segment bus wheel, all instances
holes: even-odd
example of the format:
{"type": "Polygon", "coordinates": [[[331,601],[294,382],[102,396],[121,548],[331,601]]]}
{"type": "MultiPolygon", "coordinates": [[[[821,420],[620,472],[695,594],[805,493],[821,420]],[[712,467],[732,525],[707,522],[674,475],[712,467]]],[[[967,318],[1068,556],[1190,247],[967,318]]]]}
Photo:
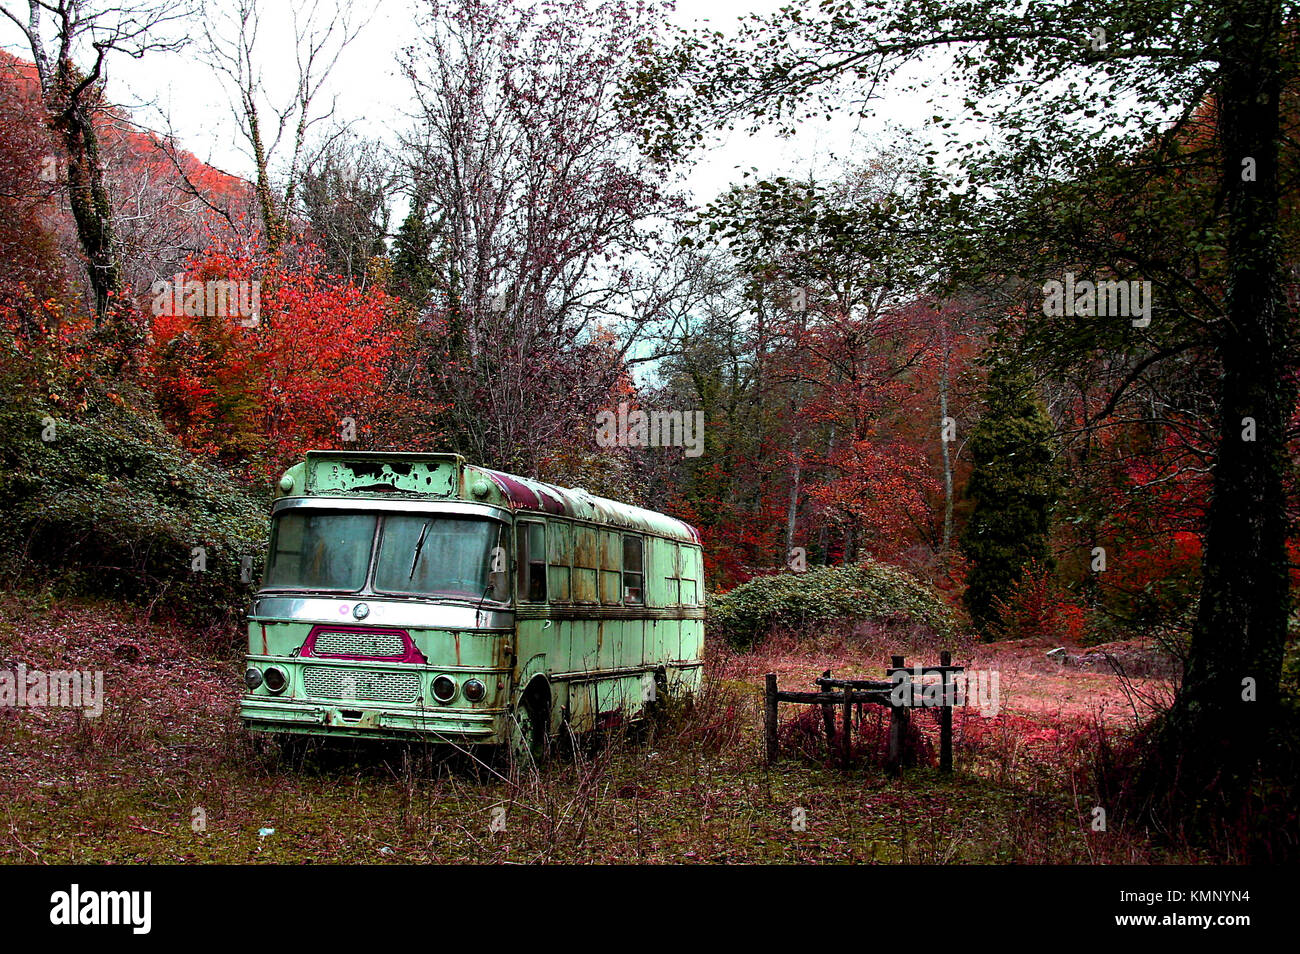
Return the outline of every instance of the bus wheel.
{"type": "Polygon", "coordinates": [[[516,710],[511,742],[512,752],[518,760],[540,764],[545,761],[549,751],[549,728],[550,704],[549,691],[544,682],[534,682],[524,693],[516,710]]]}
{"type": "Polygon", "coordinates": [[[667,675],[661,666],[653,674],[655,694],[644,703],[639,740],[648,740],[671,719],[676,710],[676,700],[669,695],[667,675]]]}

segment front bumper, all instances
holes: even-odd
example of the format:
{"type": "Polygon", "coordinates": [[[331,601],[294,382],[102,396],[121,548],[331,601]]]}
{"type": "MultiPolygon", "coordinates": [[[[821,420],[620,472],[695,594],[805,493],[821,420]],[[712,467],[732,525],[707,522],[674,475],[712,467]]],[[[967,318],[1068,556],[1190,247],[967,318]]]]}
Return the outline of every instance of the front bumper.
{"type": "Polygon", "coordinates": [[[498,743],[504,739],[505,709],[409,708],[392,708],[361,701],[336,704],[298,700],[272,700],[267,696],[245,696],[241,698],[240,713],[245,726],[252,732],[301,734],[340,737],[387,739],[409,739],[416,737],[435,742],[498,743]]]}

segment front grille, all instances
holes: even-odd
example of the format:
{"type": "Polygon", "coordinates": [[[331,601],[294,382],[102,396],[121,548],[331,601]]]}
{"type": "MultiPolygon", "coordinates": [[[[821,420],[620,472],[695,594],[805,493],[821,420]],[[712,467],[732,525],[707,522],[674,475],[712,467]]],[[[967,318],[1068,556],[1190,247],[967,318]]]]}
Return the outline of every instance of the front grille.
{"type": "Polygon", "coordinates": [[[400,703],[413,703],[420,697],[420,678],[417,672],[384,672],[340,667],[306,666],[303,674],[306,696],[319,698],[400,703]]]}
{"type": "Polygon", "coordinates": [[[401,634],[388,632],[319,632],[315,638],[313,652],[317,654],[371,658],[385,658],[402,657],[407,650],[401,634]]]}

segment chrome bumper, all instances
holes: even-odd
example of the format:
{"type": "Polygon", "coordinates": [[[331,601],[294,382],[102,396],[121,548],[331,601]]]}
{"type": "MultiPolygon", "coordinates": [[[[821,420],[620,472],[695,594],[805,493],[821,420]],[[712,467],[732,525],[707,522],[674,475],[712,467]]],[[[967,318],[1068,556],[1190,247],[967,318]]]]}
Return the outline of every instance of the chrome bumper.
{"type": "Polygon", "coordinates": [[[344,704],[295,701],[272,701],[264,696],[245,696],[241,698],[240,715],[246,727],[255,732],[311,734],[376,738],[407,738],[418,736],[437,742],[441,737],[449,741],[496,742],[499,728],[504,726],[505,709],[395,709],[360,701],[344,704]]]}

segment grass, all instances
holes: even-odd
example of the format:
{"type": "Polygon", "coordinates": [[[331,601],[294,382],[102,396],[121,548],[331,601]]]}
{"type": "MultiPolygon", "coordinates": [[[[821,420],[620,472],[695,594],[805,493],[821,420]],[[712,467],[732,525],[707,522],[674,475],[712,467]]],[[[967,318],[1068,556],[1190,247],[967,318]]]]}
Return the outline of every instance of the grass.
{"type": "Polygon", "coordinates": [[[992,720],[959,720],[958,771],[948,777],[923,767],[893,779],[865,759],[847,773],[816,752],[765,766],[760,753],[758,684],[769,666],[781,666],[783,686],[831,667],[840,672],[888,654],[844,644],[770,644],[757,654],[715,653],[706,690],[693,706],[678,707],[640,742],[621,737],[591,740],[540,769],[496,763],[489,769],[418,746],[330,750],[293,761],[261,749],[238,726],[239,649],[201,649],[186,631],[145,620],[123,605],[9,595],[0,600],[0,668],[103,668],[108,699],[100,719],[61,709],[0,709],[0,861],[15,863],[165,863],[688,862],[1069,863],[1203,861],[1195,852],[1160,845],[1140,831],[1090,829],[1092,803],[1077,790],[1077,770],[1087,759],[1087,718],[1076,713],[1035,711],[1032,680],[1003,677],[1019,707],[992,720]]]}

